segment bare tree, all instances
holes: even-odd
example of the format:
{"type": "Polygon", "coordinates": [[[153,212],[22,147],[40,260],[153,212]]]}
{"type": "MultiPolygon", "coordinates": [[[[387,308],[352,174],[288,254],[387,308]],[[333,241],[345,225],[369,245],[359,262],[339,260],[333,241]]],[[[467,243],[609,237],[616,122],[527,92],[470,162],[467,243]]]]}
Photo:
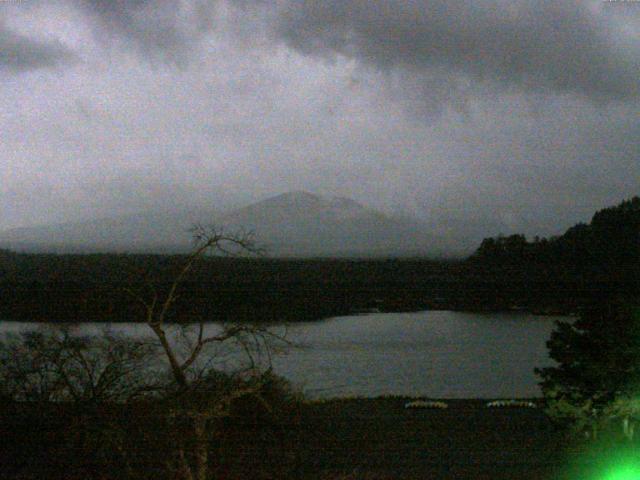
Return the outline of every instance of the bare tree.
{"type": "Polygon", "coordinates": [[[24,425],[29,425],[34,419],[47,425],[54,441],[39,444],[47,451],[51,461],[47,466],[29,463],[19,468],[27,470],[25,478],[39,477],[39,468],[64,471],[65,478],[86,478],[87,470],[102,469],[121,473],[120,478],[130,469],[131,451],[124,446],[127,442],[126,425],[121,414],[133,399],[144,393],[157,391],[157,377],[150,359],[157,357],[158,350],[155,344],[116,333],[106,328],[99,334],[85,334],[68,325],[58,326],[54,325],[14,334],[5,334],[0,342],[0,396],[14,406],[24,404],[15,411],[24,416],[24,425]]]}
{"type": "Polygon", "coordinates": [[[146,342],[128,338],[105,329],[101,335],[96,336],[75,334],[69,326],[46,326],[34,331],[27,331],[17,335],[6,335],[0,343],[0,382],[4,396],[18,401],[41,402],[72,402],[80,404],[107,402],[124,402],[149,386],[150,377],[146,371],[149,359],[156,347],[146,342]]]}
{"type": "Polygon", "coordinates": [[[274,346],[287,344],[284,336],[254,324],[225,324],[214,333],[207,333],[205,318],[201,318],[193,325],[173,325],[168,320],[180,294],[180,289],[197,264],[210,255],[259,255],[264,252],[256,245],[252,233],[243,231],[228,233],[222,229],[197,225],[192,230],[194,241],[194,249],[184,260],[166,291],[162,293],[148,281],[146,293],[128,291],[143,308],[145,322],[158,340],[168,365],[174,388],[170,396],[172,400],[169,418],[184,427],[187,423],[192,449],[186,448],[185,435],[176,435],[174,467],[177,477],[186,480],[205,480],[209,473],[208,442],[210,421],[228,415],[233,402],[241,397],[252,396],[268,409],[270,405],[260,396],[266,372],[270,372],[270,355],[274,346]],[[232,344],[240,353],[245,361],[243,367],[228,377],[210,366],[216,355],[210,347],[232,344]]]}
{"type": "MultiPolygon", "coordinates": [[[[72,328],[47,328],[0,340],[0,395],[13,400],[48,403],[63,403],[73,422],[64,430],[70,451],[85,451],[90,459],[103,458],[104,465],[117,456],[121,475],[137,478],[134,471],[140,464],[140,452],[144,450],[144,458],[157,458],[158,452],[169,453],[159,458],[167,461],[168,477],[184,480],[204,480],[211,477],[210,446],[216,432],[215,426],[218,420],[231,414],[236,406],[270,412],[272,404],[268,398],[280,398],[275,392],[284,392],[281,381],[271,373],[271,356],[274,348],[284,348],[289,345],[284,336],[257,324],[219,324],[214,328],[207,324],[208,318],[199,318],[194,322],[176,322],[180,296],[195,270],[210,255],[259,255],[263,252],[257,247],[251,234],[243,231],[231,233],[219,229],[197,226],[193,228],[194,246],[191,253],[178,258],[179,265],[167,284],[160,285],[153,275],[142,276],[144,287],[126,289],[141,308],[142,318],[154,339],[134,339],[105,330],[99,335],[84,335],[72,328]],[[235,362],[232,369],[223,369],[219,361],[230,351],[235,362]],[[162,439],[158,439],[158,431],[163,431],[162,439]]],[[[70,470],[74,456],[64,457],[70,470]]],[[[78,472],[85,468],[79,464],[74,467],[78,472]]]]}

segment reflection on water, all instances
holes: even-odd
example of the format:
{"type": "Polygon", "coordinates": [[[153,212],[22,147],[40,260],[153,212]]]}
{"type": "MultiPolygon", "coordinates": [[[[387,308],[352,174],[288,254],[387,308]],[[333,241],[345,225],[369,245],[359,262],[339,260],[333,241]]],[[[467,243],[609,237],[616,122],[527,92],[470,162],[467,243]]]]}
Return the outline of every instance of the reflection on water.
{"type": "MultiPolygon", "coordinates": [[[[297,324],[286,327],[287,336],[296,346],[284,354],[277,354],[273,360],[275,371],[285,376],[312,397],[344,396],[351,395],[374,396],[386,394],[455,398],[529,397],[541,395],[532,368],[551,364],[545,345],[555,322],[563,317],[542,317],[525,314],[481,314],[444,311],[338,317],[318,322],[297,324]]],[[[138,337],[150,335],[146,324],[111,324],[111,330],[138,337]]],[[[2,322],[0,330],[6,332],[34,328],[34,324],[2,322]]],[[[99,333],[104,326],[97,324],[84,324],[77,328],[84,333],[99,333]]],[[[209,333],[219,328],[217,324],[208,324],[209,333]]],[[[274,327],[281,334],[285,327],[274,327]]]]}

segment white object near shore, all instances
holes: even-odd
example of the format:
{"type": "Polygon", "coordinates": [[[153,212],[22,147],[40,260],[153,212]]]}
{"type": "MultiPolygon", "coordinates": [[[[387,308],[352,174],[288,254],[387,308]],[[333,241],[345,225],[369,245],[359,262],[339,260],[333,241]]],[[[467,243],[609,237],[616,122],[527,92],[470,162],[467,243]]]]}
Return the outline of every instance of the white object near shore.
{"type": "Polygon", "coordinates": [[[404,407],[406,409],[445,409],[449,407],[445,402],[439,401],[416,400],[406,403],[404,407]]]}
{"type": "Polygon", "coordinates": [[[486,403],[486,407],[491,408],[516,407],[527,408],[537,408],[537,405],[533,402],[529,401],[507,400],[497,400],[486,403]]]}

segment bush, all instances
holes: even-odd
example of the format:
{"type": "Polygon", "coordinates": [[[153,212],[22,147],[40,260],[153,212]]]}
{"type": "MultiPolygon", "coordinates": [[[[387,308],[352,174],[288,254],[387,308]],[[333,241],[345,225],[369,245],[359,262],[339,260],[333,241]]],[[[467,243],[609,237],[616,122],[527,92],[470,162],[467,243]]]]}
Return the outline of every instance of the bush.
{"type": "Polygon", "coordinates": [[[210,457],[207,469],[210,474],[232,470],[242,472],[245,478],[257,473],[246,471],[247,454],[264,470],[278,477],[291,462],[285,461],[291,449],[284,432],[296,421],[298,398],[287,381],[270,371],[230,374],[212,369],[205,370],[184,389],[166,380],[166,375],[150,367],[158,359],[153,348],[111,335],[88,337],[73,335],[70,330],[44,329],[6,338],[0,345],[0,373],[4,395],[0,417],[0,429],[4,434],[0,455],[3,478],[95,478],[142,479],[180,478],[180,469],[185,463],[196,464],[198,454],[210,457]]]}
{"type": "Polygon", "coordinates": [[[618,300],[611,303],[607,302],[587,308],[575,323],[558,322],[547,344],[551,356],[559,365],[535,370],[542,380],[540,384],[545,398],[549,415],[560,423],[571,425],[574,429],[594,435],[602,426],[631,408],[630,402],[640,393],[640,309],[627,302],[618,300]]]}
{"type": "Polygon", "coordinates": [[[146,342],[129,339],[105,330],[101,336],[75,335],[69,327],[45,327],[35,331],[24,332],[18,335],[6,335],[0,343],[0,395],[16,401],[43,402],[72,402],[81,403],[122,402],[148,389],[153,378],[149,370],[156,347],[146,342]]]}

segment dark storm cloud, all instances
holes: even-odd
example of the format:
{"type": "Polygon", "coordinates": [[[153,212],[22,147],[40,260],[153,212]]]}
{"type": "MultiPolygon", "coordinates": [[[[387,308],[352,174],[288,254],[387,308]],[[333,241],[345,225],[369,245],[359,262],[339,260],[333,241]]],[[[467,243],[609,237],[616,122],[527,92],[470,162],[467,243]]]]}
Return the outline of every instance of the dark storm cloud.
{"type": "Polygon", "coordinates": [[[639,16],[631,12],[589,0],[560,1],[554,0],[462,0],[454,2],[443,0],[322,0],[194,0],[179,2],[168,0],[81,0],[81,10],[92,19],[98,36],[107,41],[121,40],[150,59],[158,58],[180,64],[186,63],[205,35],[218,28],[225,28],[245,37],[268,31],[272,41],[281,42],[307,55],[329,57],[340,54],[380,71],[392,72],[409,87],[429,93],[426,106],[435,109],[440,103],[451,104],[464,111],[467,96],[480,91],[514,89],[521,91],[571,93],[599,100],[621,99],[638,96],[640,92],[640,38],[629,26],[639,26],[639,16]]]}
{"type": "Polygon", "coordinates": [[[74,53],[62,44],[58,42],[47,42],[35,39],[16,33],[5,27],[0,21],[0,69],[15,72],[20,72],[45,68],[50,68],[69,63],[75,59],[74,53]]]}
{"type": "MultiPolygon", "coordinates": [[[[336,54],[347,56],[379,70],[400,72],[411,79],[426,80],[445,101],[451,100],[451,92],[464,90],[467,81],[499,89],[514,87],[521,91],[545,91],[577,94],[599,100],[620,99],[639,96],[640,90],[640,43],[638,37],[619,28],[620,10],[610,11],[600,2],[544,0],[468,0],[451,2],[447,0],[412,1],[402,0],[381,0],[374,2],[358,0],[289,0],[277,2],[276,32],[289,46],[310,55],[329,56],[336,54]]],[[[627,21],[637,24],[637,17],[624,16],[627,21]]]]}
{"type": "Polygon", "coordinates": [[[124,40],[127,45],[136,49],[149,59],[159,59],[182,65],[187,62],[198,42],[213,26],[213,16],[215,9],[215,0],[197,0],[182,2],[170,0],[82,0],[79,4],[82,11],[92,19],[98,37],[104,41],[124,40]]]}

